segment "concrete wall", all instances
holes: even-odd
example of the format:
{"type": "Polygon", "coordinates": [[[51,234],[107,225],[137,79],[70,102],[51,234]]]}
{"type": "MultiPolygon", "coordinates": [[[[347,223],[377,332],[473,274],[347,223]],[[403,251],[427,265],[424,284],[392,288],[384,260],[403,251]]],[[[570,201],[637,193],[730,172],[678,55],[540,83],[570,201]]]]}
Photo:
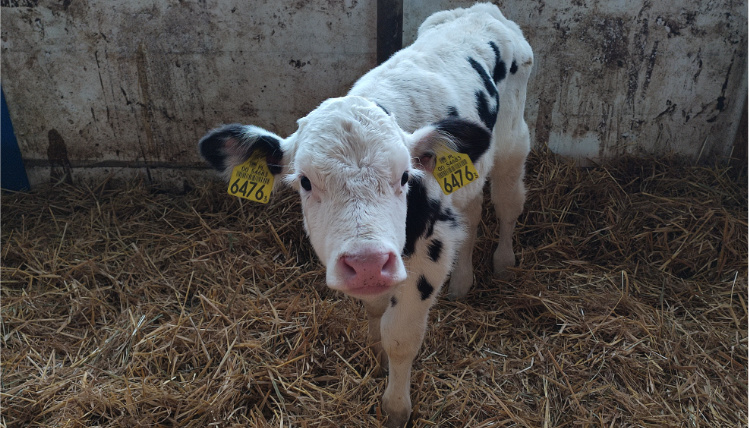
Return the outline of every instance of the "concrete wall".
{"type": "MultiPolygon", "coordinates": [[[[259,125],[285,136],[295,130],[295,121],[326,98],[343,94],[376,60],[376,2],[372,0],[254,0],[249,2],[170,0],[112,2],[97,0],[2,0],[2,83],[32,185],[60,176],[68,169],[75,180],[105,174],[141,173],[155,181],[173,181],[201,170],[195,142],[209,129],[220,123],[240,121],[259,125]]],[[[747,94],[747,3],[728,0],[661,2],[646,0],[507,0],[498,2],[506,15],[520,24],[537,55],[526,114],[535,144],[546,144],[559,153],[595,160],[625,153],[681,153],[697,159],[729,155],[747,94]]],[[[474,3],[454,0],[404,1],[404,44],[411,43],[420,22],[432,11],[474,3]]]]}
{"type": "Polygon", "coordinates": [[[345,0],[301,0],[297,1],[255,0],[250,2],[170,0],[138,1],[65,0],[61,1],[2,1],[2,83],[32,185],[49,179],[72,167],[74,179],[112,173],[140,172],[154,181],[174,181],[192,173],[191,165],[204,167],[197,154],[197,140],[211,128],[222,123],[253,122],[285,136],[295,130],[295,121],[329,97],[340,95],[365,71],[376,65],[376,4],[368,1],[345,0]]]}
{"type": "MultiPolygon", "coordinates": [[[[519,1],[506,0],[498,2],[505,15],[521,26],[535,53],[535,70],[531,77],[526,114],[535,144],[547,142],[552,151],[584,160],[599,160],[627,153],[683,154],[694,159],[730,155],[747,95],[747,2],[731,0],[691,1],[611,0],[541,0],[519,1]]],[[[404,44],[411,43],[415,38],[419,23],[434,11],[456,6],[469,7],[473,1],[437,0],[428,2],[408,1],[404,2],[404,44]]]]}

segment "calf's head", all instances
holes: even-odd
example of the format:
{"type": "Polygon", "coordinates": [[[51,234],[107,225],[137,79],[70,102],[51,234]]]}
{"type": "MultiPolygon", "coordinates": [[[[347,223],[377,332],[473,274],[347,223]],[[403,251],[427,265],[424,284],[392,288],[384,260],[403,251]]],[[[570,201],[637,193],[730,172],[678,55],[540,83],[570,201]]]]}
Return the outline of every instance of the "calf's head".
{"type": "Polygon", "coordinates": [[[422,176],[432,167],[436,144],[460,145],[460,135],[469,135],[486,140],[481,144],[488,144],[489,131],[479,125],[453,118],[409,133],[402,130],[393,117],[376,104],[364,98],[351,96],[327,100],[299,122],[297,131],[285,139],[263,129],[249,125],[226,125],[211,131],[199,141],[201,155],[228,179],[233,168],[246,160],[257,150],[262,151],[272,173],[299,192],[306,231],[316,253],[327,269],[326,280],[329,287],[359,298],[365,299],[381,295],[405,279],[407,274],[401,256],[406,238],[407,194],[411,177],[422,176]]]}

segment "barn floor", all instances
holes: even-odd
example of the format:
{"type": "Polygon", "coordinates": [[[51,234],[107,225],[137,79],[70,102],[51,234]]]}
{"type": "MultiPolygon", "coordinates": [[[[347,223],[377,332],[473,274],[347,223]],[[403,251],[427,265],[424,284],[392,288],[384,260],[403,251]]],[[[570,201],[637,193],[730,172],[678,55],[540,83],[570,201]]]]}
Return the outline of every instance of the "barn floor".
{"type": "MultiPolygon", "coordinates": [[[[360,304],[325,289],[324,274],[304,236],[296,196],[287,190],[274,196],[268,207],[233,199],[217,181],[177,195],[134,183],[122,188],[105,184],[86,187],[61,186],[2,196],[2,425],[10,427],[146,426],[377,427],[382,419],[378,405],[386,380],[372,376],[373,358],[365,346],[366,320],[360,304]]],[[[411,379],[415,427],[562,426],[634,426],[733,427],[747,425],[747,169],[693,167],[675,161],[626,159],[605,168],[577,168],[547,153],[533,152],[528,165],[528,202],[516,232],[517,268],[509,281],[491,279],[494,225],[492,209],[487,206],[475,255],[476,284],[464,302],[442,299],[431,312],[430,326],[411,379]]]]}

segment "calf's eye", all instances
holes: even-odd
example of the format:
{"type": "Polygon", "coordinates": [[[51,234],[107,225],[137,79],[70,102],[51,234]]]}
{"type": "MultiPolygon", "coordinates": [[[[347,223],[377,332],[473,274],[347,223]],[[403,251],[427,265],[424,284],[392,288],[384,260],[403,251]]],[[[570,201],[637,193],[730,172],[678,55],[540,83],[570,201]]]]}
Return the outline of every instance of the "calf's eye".
{"type": "Polygon", "coordinates": [[[302,176],[300,180],[300,183],[303,189],[307,191],[311,191],[311,183],[309,179],[305,176],[302,176]]]}
{"type": "Polygon", "coordinates": [[[403,186],[408,182],[409,176],[408,171],[405,171],[402,176],[401,179],[401,186],[403,186]]]}

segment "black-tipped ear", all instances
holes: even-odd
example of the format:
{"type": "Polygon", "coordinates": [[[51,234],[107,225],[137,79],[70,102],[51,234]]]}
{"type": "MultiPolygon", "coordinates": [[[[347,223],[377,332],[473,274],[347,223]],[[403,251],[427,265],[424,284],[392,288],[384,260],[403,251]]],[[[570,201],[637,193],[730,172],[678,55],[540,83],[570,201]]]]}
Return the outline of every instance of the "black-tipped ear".
{"type": "Polygon", "coordinates": [[[492,134],[484,125],[456,117],[450,117],[420,129],[412,134],[411,151],[413,157],[418,159],[416,167],[431,172],[434,167],[435,150],[441,145],[468,155],[472,162],[476,162],[487,150],[491,143],[492,134]]]}
{"type": "Polygon", "coordinates": [[[492,134],[484,125],[455,117],[449,117],[434,124],[435,128],[440,134],[447,135],[457,146],[457,151],[468,155],[472,162],[476,162],[487,150],[491,143],[492,134]]]}
{"type": "Polygon", "coordinates": [[[199,150],[202,157],[215,169],[228,177],[234,167],[246,161],[257,149],[265,154],[270,172],[275,175],[282,171],[283,153],[281,146],[281,138],[274,134],[261,128],[252,125],[230,124],[212,130],[199,141],[199,150]]]}

